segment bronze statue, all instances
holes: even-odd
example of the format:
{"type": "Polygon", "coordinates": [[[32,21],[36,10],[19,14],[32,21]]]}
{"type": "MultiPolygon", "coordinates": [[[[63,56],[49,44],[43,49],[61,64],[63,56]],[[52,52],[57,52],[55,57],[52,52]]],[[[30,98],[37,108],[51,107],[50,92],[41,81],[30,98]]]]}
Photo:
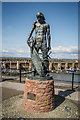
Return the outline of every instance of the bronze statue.
{"type": "Polygon", "coordinates": [[[50,43],[50,38],[51,40],[50,35],[50,28],[49,23],[48,25],[45,21],[45,18],[43,14],[40,12],[38,12],[36,16],[38,20],[39,21],[34,21],[31,32],[30,32],[27,42],[29,46],[31,51],[32,65],[32,74],[35,76],[37,74],[41,76],[46,76],[49,70],[49,66],[48,53],[51,48],[50,43]],[[39,54],[39,50],[41,50],[42,56],[42,60],[40,59],[39,54]],[[35,29],[35,37],[32,37],[31,39],[32,34],[35,29]]]}

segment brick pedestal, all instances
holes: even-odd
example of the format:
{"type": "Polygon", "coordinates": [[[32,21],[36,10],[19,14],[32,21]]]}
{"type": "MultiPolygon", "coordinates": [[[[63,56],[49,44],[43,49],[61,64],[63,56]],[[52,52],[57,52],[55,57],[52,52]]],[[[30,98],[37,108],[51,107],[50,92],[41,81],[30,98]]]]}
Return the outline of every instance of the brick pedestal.
{"type": "Polygon", "coordinates": [[[52,80],[45,81],[41,81],[31,80],[26,78],[25,85],[24,95],[23,104],[24,108],[28,110],[26,111],[35,112],[48,112],[54,109],[54,81],[52,80]]]}

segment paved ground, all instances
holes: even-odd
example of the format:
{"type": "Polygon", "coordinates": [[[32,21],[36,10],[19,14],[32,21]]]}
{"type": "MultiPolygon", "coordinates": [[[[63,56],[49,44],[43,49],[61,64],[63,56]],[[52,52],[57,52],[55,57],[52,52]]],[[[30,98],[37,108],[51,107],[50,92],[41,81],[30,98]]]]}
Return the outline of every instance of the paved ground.
{"type": "Polygon", "coordinates": [[[20,91],[15,89],[13,89],[2,87],[2,101],[3,101],[10,98],[14,96],[16,96],[20,94],[24,94],[24,91],[20,91]]]}
{"type": "Polygon", "coordinates": [[[28,118],[26,117],[31,118],[42,118],[40,117],[46,118],[44,117],[49,118],[57,118],[58,115],[59,118],[63,118],[64,115],[64,118],[70,117],[70,118],[74,117],[72,118],[78,118],[78,104],[79,106],[78,102],[78,100],[80,104],[80,91],[73,91],[69,89],[63,89],[55,88],[55,110],[54,110],[48,114],[47,113],[41,114],[32,114],[23,110],[22,106],[23,105],[18,103],[22,103],[22,99],[18,98],[21,96],[23,96],[25,85],[24,83],[21,83],[6,81],[3,82],[0,82],[0,93],[2,90],[2,94],[3,108],[3,117],[8,117],[6,116],[14,118],[25,116],[23,117],[28,118]],[[65,108],[66,106],[69,106],[73,109],[70,111],[66,111],[65,108]],[[11,112],[12,110],[13,108],[13,112],[11,112]],[[67,98],[69,99],[66,99],[67,98]],[[14,109],[15,108],[17,109],[14,109]]]}
{"type": "MultiPolygon", "coordinates": [[[[46,118],[46,119],[45,120],[47,120],[47,118],[49,118],[51,118],[51,119],[52,120],[52,118],[64,118],[68,119],[66,118],[75,118],[75,120],[77,120],[77,118],[79,118],[78,108],[77,103],[76,105],[73,101],[66,99],[64,99],[64,98],[57,95],[55,95],[55,106],[54,110],[50,111],[51,112],[37,113],[32,112],[34,113],[32,113],[25,109],[24,108],[22,104],[23,102],[23,94],[21,94],[16,96],[15,96],[7,99],[3,101],[3,105],[2,114],[3,112],[2,117],[5,118],[46,118]],[[66,109],[67,105],[69,107],[67,108],[71,108],[70,109],[66,109]]],[[[37,120],[39,119],[35,119],[37,120]]]]}

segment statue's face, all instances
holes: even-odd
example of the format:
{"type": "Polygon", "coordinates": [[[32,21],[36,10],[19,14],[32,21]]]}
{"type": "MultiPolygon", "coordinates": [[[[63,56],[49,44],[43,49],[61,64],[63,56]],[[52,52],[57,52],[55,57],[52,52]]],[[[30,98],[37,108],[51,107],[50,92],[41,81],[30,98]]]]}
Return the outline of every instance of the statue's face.
{"type": "Polygon", "coordinates": [[[43,17],[39,16],[37,18],[39,22],[43,22],[43,17]]]}

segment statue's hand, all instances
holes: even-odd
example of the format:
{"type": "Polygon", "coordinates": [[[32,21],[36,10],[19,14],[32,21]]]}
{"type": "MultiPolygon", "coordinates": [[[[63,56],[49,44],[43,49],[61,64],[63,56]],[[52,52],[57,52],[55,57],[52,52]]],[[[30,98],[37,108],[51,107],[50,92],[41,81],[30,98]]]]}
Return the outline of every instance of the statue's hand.
{"type": "Polygon", "coordinates": [[[27,39],[27,44],[30,45],[30,41],[31,40],[27,39]]]}

